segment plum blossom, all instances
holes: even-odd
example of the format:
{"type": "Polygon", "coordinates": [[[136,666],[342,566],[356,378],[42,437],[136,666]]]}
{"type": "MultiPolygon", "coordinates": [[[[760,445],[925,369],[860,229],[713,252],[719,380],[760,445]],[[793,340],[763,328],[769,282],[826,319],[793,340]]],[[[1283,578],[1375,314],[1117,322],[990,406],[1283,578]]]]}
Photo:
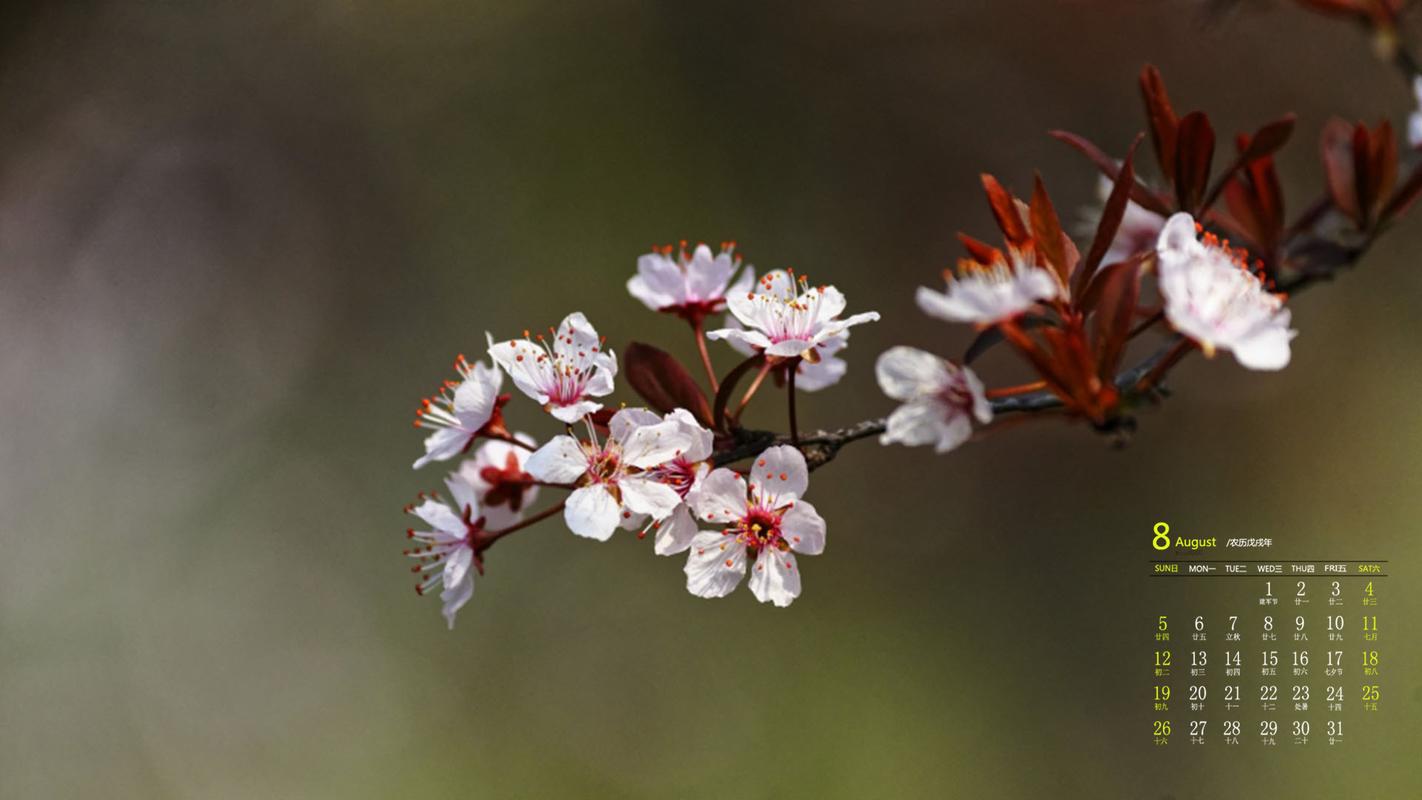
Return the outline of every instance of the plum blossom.
{"type": "Polygon", "coordinates": [[[711,469],[709,460],[713,451],[714,437],[712,432],[703,427],[689,411],[679,408],[661,417],[645,409],[625,409],[632,430],[674,421],[691,440],[691,446],[673,458],[646,471],[648,477],[671,488],[681,498],[675,509],[663,519],[646,522],[646,515],[639,515],[624,527],[656,528],[654,551],[659,555],[671,555],[686,551],[699,528],[692,515],[691,503],[703,480],[711,469]]]}
{"type": "Polygon", "coordinates": [[[464,451],[480,433],[502,427],[499,392],[503,376],[497,367],[477,362],[471,365],[461,353],[454,365],[462,380],[446,381],[437,394],[424,399],[416,414],[414,427],[434,430],[424,441],[426,453],[414,462],[413,467],[418,469],[433,461],[448,459],[464,451]]]}
{"type": "Polygon", "coordinates": [[[1059,297],[1061,287],[1054,273],[1035,263],[1029,253],[1011,250],[1002,259],[988,265],[965,259],[960,261],[956,275],[946,270],[947,292],[938,292],[922,286],[917,290],[916,299],[921,310],[930,315],[947,321],[991,326],[1015,317],[1029,310],[1039,302],[1059,297]]]}
{"type": "MultiPolygon", "coordinates": [[[[850,330],[845,330],[842,334],[825,340],[815,349],[819,360],[812,362],[803,358],[796,363],[795,388],[800,391],[815,392],[838,383],[847,372],[848,362],[836,355],[848,345],[850,330]]],[[[734,350],[750,357],[756,353],[756,349],[737,338],[728,338],[727,342],[734,350]]],[[[734,316],[727,314],[723,326],[728,329],[744,328],[734,316]]],[[[776,376],[777,382],[783,382],[785,376],[778,370],[776,376]]]]}
{"type": "Polygon", "coordinates": [[[442,613],[452,630],[456,614],[468,601],[473,594],[475,571],[482,571],[473,537],[483,526],[478,503],[472,488],[456,475],[451,475],[445,483],[453,499],[453,509],[435,495],[421,494],[419,504],[405,507],[406,512],[416,516],[433,529],[428,531],[407,530],[407,537],[418,545],[404,553],[418,562],[411,569],[419,579],[415,590],[422,596],[441,585],[442,613]]]}
{"type": "Polygon", "coordinates": [[[655,471],[690,450],[696,442],[679,419],[670,419],[647,425],[647,409],[622,409],[609,420],[609,437],[599,444],[591,424],[589,441],[581,441],[567,434],[556,437],[530,456],[525,466],[530,474],[543,481],[578,485],[565,502],[564,520],[575,535],[607,541],[619,525],[641,515],[664,521],[684,499],[674,488],[661,480],[655,471]]]}
{"type": "Polygon", "coordinates": [[[536,444],[533,438],[521,433],[514,436],[527,447],[500,440],[489,440],[479,447],[473,458],[463,461],[458,476],[473,488],[489,528],[503,528],[518,522],[522,518],[523,510],[532,504],[538,495],[538,488],[532,476],[526,472],[526,462],[536,444]]]}
{"type": "Polygon", "coordinates": [[[781,445],[767,449],[756,459],[748,483],[737,473],[727,469],[716,469],[707,476],[692,502],[700,520],[720,525],[720,529],[699,532],[693,539],[685,568],[688,592],[703,598],[721,597],[730,593],[744,576],[749,558],[755,559],[749,588],[758,600],[785,608],[801,593],[798,565],[792,552],[816,556],[824,550],[826,523],[810,504],[801,499],[808,486],[808,469],[803,455],[794,447],[781,445]]]}
{"type": "Polygon", "coordinates": [[[601,404],[589,398],[609,395],[613,390],[617,364],[614,354],[606,350],[596,331],[580,311],[566,316],[556,331],[549,329],[555,340],[550,347],[541,333],[532,341],[525,330],[524,339],[496,342],[490,337],[489,354],[510,376],[521,391],[538,402],[556,419],[570,424],[601,408],[601,404]]]}
{"type": "Polygon", "coordinates": [[[720,252],[714,256],[706,244],[698,244],[689,257],[683,241],[679,252],[674,258],[671,246],[657,249],[638,258],[636,274],[626,282],[629,293],[652,310],[679,315],[696,321],[724,308],[727,295],[745,293],[754,281],[754,269],[748,266],[736,277],[741,264],[733,243],[724,243],[720,252]]]}
{"type": "Polygon", "coordinates": [[[802,357],[813,364],[821,358],[820,348],[830,340],[843,335],[850,327],[879,319],[878,312],[859,313],[842,320],[837,317],[845,310],[847,302],[843,294],[833,286],[811,287],[803,276],[797,280],[787,271],[776,270],[762,276],[755,291],[738,292],[728,296],[727,305],[730,312],[745,328],[728,327],[706,333],[709,339],[735,341],[770,356],[783,358],[802,357]]]}
{"type": "Polygon", "coordinates": [[[1219,350],[1229,350],[1243,367],[1255,370],[1278,370],[1290,363],[1290,342],[1297,332],[1289,328],[1291,317],[1280,296],[1267,291],[1259,277],[1248,270],[1241,251],[1232,250],[1208,232],[1202,241],[1196,238],[1200,228],[1188,213],[1174,214],[1163,228],[1156,248],[1160,288],[1166,318],[1176,330],[1195,341],[1208,356],[1219,350]]]}
{"type": "Polygon", "coordinates": [[[971,438],[973,417],[982,425],[992,420],[992,410],[984,394],[983,384],[968,366],[960,367],[937,356],[914,348],[899,346],[882,353],[876,364],[876,373],[880,387],[890,398],[904,402],[887,418],[886,431],[880,438],[881,444],[899,443],[912,446],[933,444],[937,453],[947,453],[971,438]]]}

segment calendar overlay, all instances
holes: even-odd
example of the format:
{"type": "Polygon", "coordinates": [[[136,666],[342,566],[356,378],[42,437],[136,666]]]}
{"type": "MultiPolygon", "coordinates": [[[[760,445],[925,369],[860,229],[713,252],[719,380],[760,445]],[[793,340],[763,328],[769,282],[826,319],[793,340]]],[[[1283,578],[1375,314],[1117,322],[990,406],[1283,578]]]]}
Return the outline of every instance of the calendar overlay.
{"type": "Polygon", "coordinates": [[[1149,566],[1149,627],[1153,639],[1152,740],[1155,747],[1339,746],[1362,734],[1384,707],[1384,670],[1388,660],[1382,633],[1387,628],[1384,588],[1390,563],[1385,559],[1262,559],[1257,556],[1274,544],[1269,540],[1172,540],[1156,525],[1155,550],[1185,550],[1181,555],[1152,559],[1149,566]],[[1232,549],[1251,558],[1218,558],[1232,549]]]}

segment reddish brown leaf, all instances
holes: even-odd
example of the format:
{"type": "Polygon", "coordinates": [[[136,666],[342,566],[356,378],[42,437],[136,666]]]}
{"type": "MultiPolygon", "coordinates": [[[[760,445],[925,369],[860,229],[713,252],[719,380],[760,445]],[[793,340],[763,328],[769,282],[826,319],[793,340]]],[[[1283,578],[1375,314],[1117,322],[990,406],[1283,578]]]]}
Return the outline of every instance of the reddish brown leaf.
{"type": "Polygon", "coordinates": [[[1145,259],[1146,254],[1136,254],[1123,261],[1108,265],[1100,269],[1084,289],[1078,302],[1078,309],[1087,315],[1095,310],[1102,299],[1104,289],[1116,273],[1123,271],[1137,270],[1145,259]]]}
{"type": "Polygon", "coordinates": [[[1139,263],[1128,262],[1102,272],[1095,283],[1101,286],[1097,308],[1092,320],[1097,374],[1105,381],[1111,381],[1123,355],[1127,338],[1132,326],[1138,293],[1140,272],[1139,263]]]}
{"type": "Polygon", "coordinates": [[[1240,170],[1257,161],[1271,156],[1285,144],[1291,135],[1296,119],[1292,113],[1263,126],[1251,137],[1242,135],[1237,138],[1238,148],[1238,155],[1228,168],[1216,178],[1214,185],[1207,195],[1201,207],[1206,209],[1212,206],[1230,179],[1240,170]]]}
{"type": "Polygon", "coordinates": [[[987,195],[990,207],[998,225],[1009,244],[1018,247],[1025,246],[1030,240],[1030,235],[1016,207],[1015,198],[991,175],[984,173],[981,177],[982,184],[987,195]]]}
{"type": "Polygon", "coordinates": [[[1379,216],[1380,222],[1386,222],[1406,212],[1422,192],[1422,165],[1412,171],[1412,172],[1390,200],[1379,216]]]}
{"type": "Polygon", "coordinates": [[[1070,389],[1062,374],[1057,368],[1052,358],[1024,331],[1015,322],[1009,321],[997,325],[1005,339],[1013,344],[1027,359],[1053,392],[1067,402],[1071,401],[1070,389]]]}
{"type": "Polygon", "coordinates": [[[1057,214],[1047,193],[1039,173],[1035,178],[1030,207],[1030,217],[1033,239],[1037,252],[1057,274],[1063,286],[1069,286],[1073,264],[1069,263],[1064,241],[1066,237],[1063,231],[1057,214]]]}
{"type": "MultiPolygon", "coordinates": [[[[992,348],[1001,343],[1005,338],[1000,326],[994,326],[982,331],[976,336],[964,353],[962,360],[964,364],[971,364],[992,348]]],[[[1018,317],[1014,322],[1021,330],[1028,330],[1046,325],[1054,324],[1050,319],[1036,315],[1029,314],[1018,317]]]]}
{"type": "Polygon", "coordinates": [[[958,238],[972,260],[980,264],[989,265],[997,261],[1005,260],[1000,250],[963,233],[958,233],[958,238]]]}
{"type": "Polygon", "coordinates": [[[1153,147],[1163,176],[1168,180],[1173,180],[1176,175],[1177,117],[1170,103],[1162,77],[1158,69],[1152,65],[1145,65],[1140,76],[1140,86],[1150,130],[1153,147]]]}
{"type": "MultiPolygon", "coordinates": [[[[1119,165],[1091,142],[1067,131],[1055,130],[1049,131],[1049,135],[1077,150],[1090,160],[1102,174],[1114,182],[1118,176],[1119,165]]],[[[1173,209],[1138,182],[1133,182],[1130,186],[1130,200],[1150,211],[1165,216],[1171,214],[1173,209]]]]}
{"type": "Polygon", "coordinates": [[[1177,129],[1175,179],[1175,187],[1179,208],[1199,217],[1207,186],[1215,143],[1215,136],[1208,118],[1201,112],[1192,112],[1180,120],[1177,129]]]}
{"type": "Polygon", "coordinates": [[[1098,268],[1114,240],[1126,210],[1131,189],[1135,186],[1133,159],[1142,136],[1138,134],[1129,149],[1120,169],[1115,178],[1115,182],[1106,202],[1091,246],[1085,259],[1075,277],[1073,296],[1080,296],[1098,268]]]}
{"type": "Polygon", "coordinates": [[[624,373],[632,387],[657,411],[666,413],[678,408],[686,408],[704,425],[712,425],[711,408],[700,387],[685,368],[670,354],[650,345],[633,342],[623,352],[624,373]]]}
{"type": "Polygon", "coordinates": [[[1354,128],[1343,120],[1335,118],[1325,124],[1322,132],[1320,148],[1328,189],[1334,205],[1358,225],[1362,225],[1362,213],[1357,201],[1353,155],[1354,128]]]}

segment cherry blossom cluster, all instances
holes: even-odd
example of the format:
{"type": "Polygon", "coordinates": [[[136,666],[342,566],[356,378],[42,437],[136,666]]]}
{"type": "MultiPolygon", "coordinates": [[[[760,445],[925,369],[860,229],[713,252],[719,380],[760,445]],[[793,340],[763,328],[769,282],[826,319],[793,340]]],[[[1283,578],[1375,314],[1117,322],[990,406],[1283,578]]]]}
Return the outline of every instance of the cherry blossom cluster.
{"type": "MultiPolygon", "coordinates": [[[[876,436],[882,444],[928,446],[942,454],[1002,426],[1005,418],[1077,420],[1121,442],[1135,424],[1134,413],[1163,399],[1166,376],[1186,355],[1226,353],[1244,369],[1273,372],[1289,365],[1295,336],[1289,296],[1350,268],[1422,193],[1422,168],[1404,169],[1391,125],[1329,121],[1320,136],[1323,191],[1289,219],[1274,159],[1296,127],[1290,114],[1236,136],[1219,169],[1213,124],[1204,112],[1177,113],[1158,71],[1147,66],[1139,76],[1146,124],[1119,160],[1077,134],[1051,132],[1099,170],[1100,202],[1090,213],[1082,247],[1068,234],[1039,175],[1025,201],[988,174],[981,181],[1001,239],[994,244],[960,233],[964,253],[936,285],[917,288],[916,306],[929,317],[973,329],[972,342],[956,360],[910,346],[891,346],[874,364],[878,386],[897,406],[886,416],[835,429],[800,431],[796,395],[830,388],[846,377],[851,328],[880,319],[876,312],[853,313],[843,292],[785,268],[758,275],[732,244],[656,247],[639,257],[626,288],[635,302],[687,325],[700,360],[700,379],[664,349],[634,341],[615,354],[581,311],[542,331],[487,339],[486,360],[455,359],[454,376],[421,402],[413,425],[427,431],[415,468],[458,461],[444,479],[446,494],[424,493],[405,510],[421,521],[406,533],[418,593],[438,592],[449,626],[470,598],[490,547],[502,538],[557,517],[574,536],[605,543],[620,530],[650,543],[656,556],[683,556],[685,588],[698,598],[724,597],[746,578],[757,601],[786,607],[802,593],[797,556],[821,554],[827,522],[805,498],[811,473],[851,442],[876,436]],[[1036,374],[1032,382],[988,388],[975,362],[1004,344],[1036,374]],[[768,384],[785,393],[786,431],[751,430],[740,424],[745,410],[768,384]],[[509,431],[504,411],[515,395],[503,392],[504,378],[551,419],[551,436],[509,431]],[[741,358],[731,370],[717,373],[709,348],[722,341],[741,358]],[[1148,132],[1155,175],[1138,171],[1135,154],[1148,132]],[[620,377],[641,399],[634,406],[614,401],[620,377]]],[[[1297,0],[1301,5],[1361,23],[1375,32],[1422,102],[1422,72],[1398,39],[1401,6],[1391,0],[1297,0]]],[[[1409,119],[1410,162],[1422,140],[1422,111],[1409,119]]]]}
{"type": "Polygon", "coordinates": [[[685,555],[687,591],[701,597],[725,597],[750,571],[750,589],[758,600],[786,607],[801,593],[796,554],[817,555],[824,547],[826,523],[806,499],[810,470],[803,453],[792,444],[766,446],[743,467],[714,455],[738,439],[739,418],[767,376],[786,388],[793,436],[795,391],[816,391],[834,384],[847,372],[843,352],[853,326],[879,319],[874,311],[844,316],[848,301],[835,286],[817,285],[787,269],[756,275],[727,242],[718,254],[702,243],[689,250],[684,243],[678,248],[660,247],[640,257],[627,291],[651,310],[689,323],[706,371],[705,389],[669,353],[635,342],[624,354],[626,377],[650,407],[606,406],[619,374],[619,359],[581,311],[572,313],[546,332],[499,339],[487,334],[488,363],[456,358],[455,376],[418,407],[414,425],[429,431],[414,467],[461,458],[462,463],[444,479],[448,495],[424,494],[406,510],[427,528],[406,531],[419,594],[439,591],[448,625],[471,597],[488,548],[502,537],[559,514],[571,534],[603,543],[621,529],[652,540],[656,555],[685,555]],[[501,393],[505,376],[564,430],[541,443],[530,434],[509,432],[503,414],[513,395],[501,393]],[[723,378],[712,367],[706,342],[726,341],[745,359],[723,378]],[[755,378],[734,409],[727,406],[739,378],[754,369],[755,378]],[[567,492],[561,501],[538,512],[530,512],[541,492],[567,492]],[[720,327],[706,331],[706,320],[724,315],[720,327]]]}

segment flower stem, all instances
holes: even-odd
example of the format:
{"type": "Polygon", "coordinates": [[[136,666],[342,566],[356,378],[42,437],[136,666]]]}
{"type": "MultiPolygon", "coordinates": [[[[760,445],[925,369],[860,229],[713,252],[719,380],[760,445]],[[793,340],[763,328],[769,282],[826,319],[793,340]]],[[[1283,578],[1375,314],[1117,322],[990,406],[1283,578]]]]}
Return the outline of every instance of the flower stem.
{"type": "Polygon", "coordinates": [[[734,414],[732,415],[735,420],[739,421],[742,414],[772,368],[769,361],[765,361],[761,366],[751,384],[742,397],[734,414]]]}
{"type": "Polygon", "coordinates": [[[503,537],[538,523],[563,511],[566,501],[560,501],[559,503],[508,527],[497,531],[485,531],[476,549],[481,551],[503,537]]]}
{"type": "Polygon", "coordinates": [[[713,397],[719,390],[719,386],[714,369],[711,362],[704,333],[703,321],[698,317],[692,322],[692,326],[700,357],[708,379],[713,397]]]}
{"type": "Polygon", "coordinates": [[[788,411],[789,427],[792,445],[798,448],[800,444],[797,415],[795,379],[800,360],[796,359],[787,366],[787,381],[788,411]]]}
{"type": "Polygon", "coordinates": [[[525,449],[532,452],[536,447],[520,440],[511,435],[505,434],[485,434],[486,438],[502,441],[525,449]]]}

